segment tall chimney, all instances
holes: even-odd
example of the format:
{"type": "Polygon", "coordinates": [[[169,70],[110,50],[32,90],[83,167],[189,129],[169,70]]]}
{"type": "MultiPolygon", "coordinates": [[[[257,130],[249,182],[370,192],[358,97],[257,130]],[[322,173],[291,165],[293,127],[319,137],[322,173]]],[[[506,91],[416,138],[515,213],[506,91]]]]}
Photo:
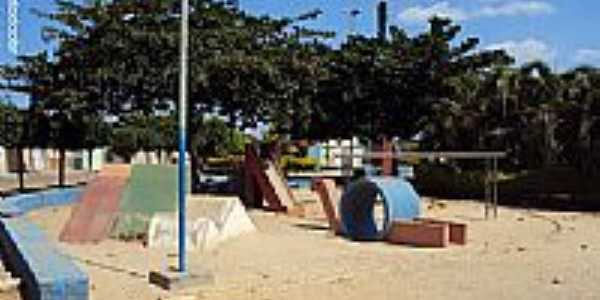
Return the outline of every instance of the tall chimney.
{"type": "Polygon", "coordinates": [[[387,2],[385,1],[380,1],[377,7],[377,27],[378,37],[381,41],[385,41],[387,38],[387,2]]]}

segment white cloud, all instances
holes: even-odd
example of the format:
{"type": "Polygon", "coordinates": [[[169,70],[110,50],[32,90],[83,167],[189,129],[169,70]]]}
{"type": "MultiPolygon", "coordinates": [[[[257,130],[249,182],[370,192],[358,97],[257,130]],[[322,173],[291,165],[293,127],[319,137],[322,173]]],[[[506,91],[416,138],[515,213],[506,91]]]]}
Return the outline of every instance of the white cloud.
{"type": "Polygon", "coordinates": [[[399,15],[399,19],[404,22],[421,23],[429,19],[434,16],[445,17],[458,21],[487,17],[512,16],[528,16],[544,14],[552,14],[555,10],[554,6],[547,2],[541,1],[527,1],[495,2],[483,1],[482,7],[476,10],[467,10],[463,8],[451,5],[449,1],[443,1],[427,6],[418,5],[410,7],[403,11],[399,15]]]}
{"type": "Polygon", "coordinates": [[[518,41],[516,40],[511,40],[498,43],[487,46],[485,50],[497,50],[502,49],[515,58],[515,63],[518,65],[529,62],[540,60],[552,64],[556,56],[556,51],[544,42],[532,38],[518,41]]]}
{"type": "Polygon", "coordinates": [[[555,10],[554,6],[546,2],[540,1],[524,1],[522,2],[513,2],[500,4],[496,5],[485,6],[475,15],[480,16],[487,16],[491,17],[502,16],[528,16],[544,14],[552,14],[555,10]]]}
{"type": "Polygon", "coordinates": [[[442,2],[436,3],[428,7],[419,5],[407,8],[407,9],[400,13],[399,18],[403,21],[412,22],[416,22],[420,23],[426,21],[434,16],[449,18],[457,21],[464,20],[468,18],[468,14],[463,10],[459,8],[450,6],[450,2],[444,1],[442,2]]]}
{"type": "Polygon", "coordinates": [[[600,64],[600,49],[595,49],[587,48],[585,49],[580,49],[576,51],[574,58],[574,62],[578,64],[600,64]]]}

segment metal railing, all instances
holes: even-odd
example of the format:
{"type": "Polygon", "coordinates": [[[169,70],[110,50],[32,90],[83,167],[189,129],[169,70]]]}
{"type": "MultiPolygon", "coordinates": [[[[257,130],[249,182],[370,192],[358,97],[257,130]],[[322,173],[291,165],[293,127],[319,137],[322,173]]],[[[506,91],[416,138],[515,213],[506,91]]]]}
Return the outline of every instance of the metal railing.
{"type": "MultiPolygon", "coordinates": [[[[401,152],[373,152],[361,154],[339,154],[335,157],[346,158],[381,159],[430,159],[473,160],[485,160],[485,166],[484,195],[484,215],[487,220],[490,214],[490,210],[493,210],[494,219],[498,217],[498,160],[506,158],[507,152],[430,152],[408,151],[401,152]]],[[[345,174],[351,173],[351,169],[350,172],[342,172],[345,174]]]]}

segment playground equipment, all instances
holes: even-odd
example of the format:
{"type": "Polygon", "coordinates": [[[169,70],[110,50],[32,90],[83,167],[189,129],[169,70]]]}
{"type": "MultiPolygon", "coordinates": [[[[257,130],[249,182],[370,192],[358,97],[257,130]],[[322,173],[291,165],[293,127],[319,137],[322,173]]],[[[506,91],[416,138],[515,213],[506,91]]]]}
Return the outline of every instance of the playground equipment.
{"type": "MultiPolygon", "coordinates": [[[[238,197],[223,197],[219,198],[195,196],[191,194],[188,198],[187,214],[189,221],[187,225],[186,236],[188,250],[197,250],[201,251],[214,249],[220,243],[247,233],[255,232],[256,228],[246,212],[238,197]]],[[[153,216],[149,226],[148,237],[148,246],[151,248],[159,248],[176,249],[178,238],[178,231],[176,214],[172,213],[158,213],[153,216]]]]}
{"type": "MultiPolygon", "coordinates": [[[[24,299],[38,299],[51,300],[65,299],[84,300],[88,299],[89,281],[87,274],[49,240],[44,232],[37,226],[28,220],[26,213],[39,209],[70,204],[79,200],[80,189],[64,189],[62,190],[52,190],[34,194],[20,195],[7,198],[0,202],[0,251],[2,255],[2,261],[7,270],[20,279],[20,291],[24,299]]],[[[2,277],[1,284],[13,284],[17,282],[8,277],[2,277]]],[[[3,276],[10,274],[5,272],[3,276]]]]}
{"type": "Polygon", "coordinates": [[[390,170],[394,159],[424,159],[433,160],[437,159],[454,160],[484,160],[486,177],[484,183],[484,212],[486,220],[490,214],[490,210],[493,210],[494,217],[497,218],[498,214],[498,160],[507,157],[506,152],[421,152],[411,151],[393,152],[389,143],[385,143],[383,152],[374,152],[363,154],[342,155],[345,157],[359,158],[371,160],[374,159],[379,159],[383,161],[384,175],[390,175],[388,169],[390,170]]]}
{"type": "Polygon", "coordinates": [[[107,238],[117,219],[122,193],[127,183],[130,173],[130,167],[127,165],[107,165],[93,181],[89,183],[82,195],[81,200],[73,210],[70,218],[60,235],[59,239],[64,242],[76,243],[99,242],[107,238]]]}
{"type": "Polygon", "coordinates": [[[251,202],[256,206],[262,206],[263,198],[267,205],[267,209],[274,211],[281,212],[287,211],[295,206],[295,199],[286,181],[277,168],[274,163],[268,160],[264,162],[260,159],[252,145],[247,145],[245,155],[246,185],[246,203],[251,202]]]}
{"type": "Polygon", "coordinates": [[[420,202],[420,198],[409,183],[400,179],[388,177],[372,177],[361,179],[351,183],[345,190],[342,196],[339,209],[341,218],[341,232],[351,238],[357,240],[379,240],[384,238],[388,234],[392,220],[410,220],[419,216],[421,211],[420,202]],[[374,210],[378,199],[380,199],[383,205],[383,216],[382,223],[378,226],[375,219],[374,210]]]}
{"type": "Polygon", "coordinates": [[[164,212],[177,212],[177,189],[178,185],[177,176],[178,171],[176,166],[170,165],[133,165],[131,171],[131,175],[125,188],[122,194],[117,222],[111,232],[111,236],[117,238],[132,239],[137,239],[142,237],[147,233],[149,224],[152,217],[155,213],[164,212]]]}
{"type": "Polygon", "coordinates": [[[313,188],[318,194],[330,227],[332,231],[336,234],[341,234],[341,227],[338,219],[336,215],[336,204],[341,196],[336,186],[334,181],[330,179],[318,179],[313,184],[313,188]]]}
{"type": "Polygon", "coordinates": [[[395,244],[405,244],[420,247],[446,247],[449,243],[462,245],[466,243],[467,224],[455,222],[420,217],[420,202],[419,197],[414,191],[409,183],[401,179],[382,177],[384,178],[365,178],[354,182],[349,185],[340,200],[335,183],[328,179],[317,179],[313,185],[313,189],[318,193],[331,229],[334,233],[345,236],[354,240],[383,240],[395,244]],[[375,204],[379,196],[383,203],[383,220],[378,227],[374,210],[375,204]],[[335,208],[338,202],[341,218],[337,218],[335,208]]]}

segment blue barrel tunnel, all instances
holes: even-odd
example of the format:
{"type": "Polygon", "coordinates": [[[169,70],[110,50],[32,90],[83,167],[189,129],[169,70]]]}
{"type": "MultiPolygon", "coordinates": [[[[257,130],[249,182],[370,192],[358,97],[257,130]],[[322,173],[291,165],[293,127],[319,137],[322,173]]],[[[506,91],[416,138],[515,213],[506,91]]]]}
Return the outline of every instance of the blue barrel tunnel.
{"type": "Polygon", "coordinates": [[[353,240],[368,241],[380,240],[386,237],[394,220],[411,220],[419,216],[421,212],[420,198],[410,183],[404,179],[393,177],[365,177],[349,184],[343,193],[339,207],[343,234],[353,240]],[[378,225],[375,216],[375,209],[378,199],[382,200],[383,212],[383,218],[381,224],[378,225]]]}

